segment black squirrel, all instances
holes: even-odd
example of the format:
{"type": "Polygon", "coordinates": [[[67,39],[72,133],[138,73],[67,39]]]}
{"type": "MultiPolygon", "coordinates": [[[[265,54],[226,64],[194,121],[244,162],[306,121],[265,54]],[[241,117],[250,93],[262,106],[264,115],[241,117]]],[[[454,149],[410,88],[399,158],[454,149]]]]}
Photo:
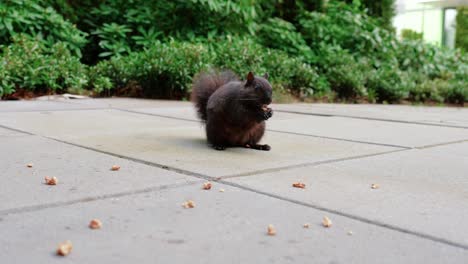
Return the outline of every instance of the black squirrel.
{"type": "Polygon", "coordinates": [[[223,150],[227,147],[243,147],[268,151],[271,149],[269,145],[262,145],[258,144],[265,131],[265,120],[269,119],[273,114],[273,110],[267,106],[272,102],[272,88],[268,80],[268,73],[261,77],[255,76],[251,71],[247,75],[246,81],[240,81],[238,77],[231,71],[220,72],[212,71],[210,72],[202,73],[195,77],[193,82],[191,98],[195,105],[199,116],[206,124],[206,133],[208,142],[217,150],[223,150]]]}

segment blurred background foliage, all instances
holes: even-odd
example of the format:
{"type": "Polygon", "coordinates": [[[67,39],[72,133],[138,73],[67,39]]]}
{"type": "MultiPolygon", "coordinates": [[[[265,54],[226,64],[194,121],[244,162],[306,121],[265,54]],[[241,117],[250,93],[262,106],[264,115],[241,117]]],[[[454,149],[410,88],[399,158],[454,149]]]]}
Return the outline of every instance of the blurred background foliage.
{"type": "Polygon", "coordinates": [[[391,21],[395,14],[394,0],[328,0],[160,0],[156,1],[136,0],[2,0],[0,4],[0,97],[11,98],[22,91],[31,91],[37,94],[69,92],[84,93],[100,96],[116,95],[179,99],[188,98],[192,76],[210,68],[231,69],[242,77],[250,70],[260,75],[268,71],[275,90],[276,99],[281,101],[283,97],[307,100],[395,103],[403,101],[463,104],[468,101],[468,57],[466,53],[467,41],[467,19],[466,8],[459,12],[457,23],[463,24],[463,30],[459,30],[456,39],[459,49],[452,50],[423,43],[417,32],[404,32],[402,40],[396,37],[391,21]]]}

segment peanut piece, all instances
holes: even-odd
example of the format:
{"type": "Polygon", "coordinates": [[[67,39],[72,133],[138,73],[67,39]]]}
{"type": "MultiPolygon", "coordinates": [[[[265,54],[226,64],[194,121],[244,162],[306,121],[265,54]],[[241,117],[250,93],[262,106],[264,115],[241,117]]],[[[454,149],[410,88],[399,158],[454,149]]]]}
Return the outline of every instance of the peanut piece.
{"type": "Polygon", "coordinates": [[[332,222],[326,215],[323,219],[322,224],[323,226],[328,228],[332,226],[332,222]]]}
{"type": "Polygon", "coordinates": [[[304,189],[306,185],[305,184],[300,182],[295,182],[297,183],[293,183],[292,186],[296,188],[303,188],[304,189]]]}
{"type": "Polygon", "coordinates": [[[271,225],[268,225],[267,230],[267,234],[271,236],[277,235],[276,234],[276,230],[273,225],[269,224],[271,225]]]}
{"type": "Polygon", "coordinates": [[[67,240],[68,241],[63,242],[58,245],[57,251],[57,255],[64,256],[68,255],[71,251],[72,249],[72,245],[71,241],[67,240]]]}
{"type": "Polygon", "coordinates": [[[195,203],[191,200],[186,201],[183,205],[183,207],[187,209],[189,208],[193,208],[195,207],[195,203]]]}
{"type": "Polygon", "coordinates": [[[203,189],[206,190],[210,190],[212,186],[211,182],[205,182],[203,185],[203,189]]]}
{"type": "Polygon", "coordinates": [[[58,181],[59,180],[55,177],[49,178],[51,177],[45,177],[45,183],[48,185],[57,185],[58,181]]]}
{"type": "Polygon", "coordinates": [[[100,229],[102,226],[102,222],[98,219],[92,219],[89,224],[89,228],[94,229],[100,229]]]}

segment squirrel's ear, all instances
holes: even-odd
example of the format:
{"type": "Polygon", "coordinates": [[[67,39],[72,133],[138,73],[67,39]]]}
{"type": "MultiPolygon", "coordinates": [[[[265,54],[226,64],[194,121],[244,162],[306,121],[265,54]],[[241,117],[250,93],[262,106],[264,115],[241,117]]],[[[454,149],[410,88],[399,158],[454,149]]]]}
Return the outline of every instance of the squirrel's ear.
{"type": "Polygon", "coordinates": [[[254,76],[252,72],[249,72],[247,76],[247,85],[250,85],[254,80],[254,76]]]}
{"type": "Polygon", "coordinates": [[[266,73],[265,72],[264,77],[267,81],[269,77],[269,75],[270,74],[266,73]]]}

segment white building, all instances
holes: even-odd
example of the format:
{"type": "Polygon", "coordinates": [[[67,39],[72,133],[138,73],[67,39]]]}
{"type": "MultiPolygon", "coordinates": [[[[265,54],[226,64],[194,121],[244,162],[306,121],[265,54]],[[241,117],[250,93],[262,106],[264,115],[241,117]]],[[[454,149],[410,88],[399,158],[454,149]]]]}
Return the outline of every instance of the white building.
{"type": "Polygon", "coordinates": [[[397,30],[397,34],[400,35],[402,29],[410,29],[423,34],[423,39],[427,42],[439,45],[447,46],[453,48],[455,39],[455,27],[456,7],[461,6],[468,6],[468,0],[396,0],[396,15],[393,21],[393,25],[397,30]]]}

